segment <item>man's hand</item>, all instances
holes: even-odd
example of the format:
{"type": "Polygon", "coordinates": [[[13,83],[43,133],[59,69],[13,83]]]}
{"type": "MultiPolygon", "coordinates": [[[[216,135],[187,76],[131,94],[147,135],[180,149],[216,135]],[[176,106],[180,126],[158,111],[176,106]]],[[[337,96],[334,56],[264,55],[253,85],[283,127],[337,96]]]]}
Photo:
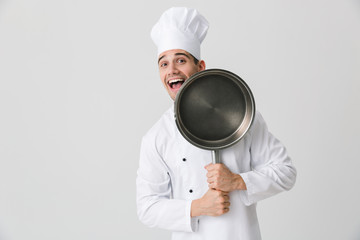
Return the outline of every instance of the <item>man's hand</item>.
{"type": "Polygon", "coordinates": [[[236,190],[246,190],[246,185],[241,176],[237,174],[232,173],[224,164],[218,163],[220,164],[209,164],[205,166],[205,168],[208,172],[206,176],[207,176],[207,181],[209,184],[209,188],[212,188],[220,191],[229,192],[236,190]]]}
{"type": "Polygon", "coordinates": [[[219,216],[228,212],[230,204],[229,200],[229,196],[227,192],[224,192],[213,189],[209,189],[203,196],[202,198],[195,200],[192,201],[191,210],[191,217],[193,217],[202,215],[215,216],[219,216]]]}

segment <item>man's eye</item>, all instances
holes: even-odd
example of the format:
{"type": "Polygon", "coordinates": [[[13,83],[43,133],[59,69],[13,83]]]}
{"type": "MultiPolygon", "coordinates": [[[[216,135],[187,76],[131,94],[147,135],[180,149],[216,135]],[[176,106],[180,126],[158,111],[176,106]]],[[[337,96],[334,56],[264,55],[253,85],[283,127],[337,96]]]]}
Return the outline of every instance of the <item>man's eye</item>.
{"type": "Polygon", "coordinates": [[[178,59],[178,63],[185,63],[185,60],[183,59],[178,59]]]}
{"type": "Polygon", "coordinates": [[[167,63],[162,63],[161,62],[160,67],[166,67],[167,65],[167,63]]]}

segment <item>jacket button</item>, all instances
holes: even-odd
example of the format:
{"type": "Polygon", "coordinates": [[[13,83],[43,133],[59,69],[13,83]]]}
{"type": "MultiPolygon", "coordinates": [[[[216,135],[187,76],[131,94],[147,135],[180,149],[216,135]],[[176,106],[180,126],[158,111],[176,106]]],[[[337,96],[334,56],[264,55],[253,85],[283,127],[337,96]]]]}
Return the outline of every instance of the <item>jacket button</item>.
{"type": "Polygon", "coordinates": [[[191,193],[194,191],[191,189],[188,191],[191,193]]]}
{"type": "Polygon", "coordinates": [[[186,160],[186,158],[181,159],[185,162],[186,160]]]}

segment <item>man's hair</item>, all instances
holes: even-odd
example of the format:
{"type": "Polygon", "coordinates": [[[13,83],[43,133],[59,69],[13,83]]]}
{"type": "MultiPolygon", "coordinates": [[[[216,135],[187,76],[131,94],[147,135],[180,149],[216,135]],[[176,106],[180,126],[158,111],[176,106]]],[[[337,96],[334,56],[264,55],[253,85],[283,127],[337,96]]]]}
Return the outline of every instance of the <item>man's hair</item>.
{"type": "Polygon", "coordinates": [[[194,62],[196,66],[199,62],[200,61],[196,58],[190,53],[189,53],[192,57],[194,61],[194,62]]]}

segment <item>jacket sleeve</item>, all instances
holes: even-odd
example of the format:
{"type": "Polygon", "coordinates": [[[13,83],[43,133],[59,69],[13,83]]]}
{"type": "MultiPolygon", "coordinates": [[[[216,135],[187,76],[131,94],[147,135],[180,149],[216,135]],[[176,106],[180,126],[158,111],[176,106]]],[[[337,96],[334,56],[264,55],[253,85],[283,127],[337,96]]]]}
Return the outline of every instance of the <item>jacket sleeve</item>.
{"type": "Polygon", "coordinates": [[[254,123],[249,132],[251,136],[251,145],[250,149],[251,159],[251,171],[240,174],[245,182],[247,189],[246,191],[241,191],[241,198],[245,205],[250,205],[264,199],[272,196],[282,191],[291,189],[295,184],[297,172],[285,148],[280,141],[273,136],[268,130],[266,124],[261,115],[257,112],[254,123]]]}
{"type": "Polygon", "coordinates": [[[171,181],[168,168],[158,151],[155,141],[150,138],[143,137],[141,147],[139,167],[137,173],[137,178],[136,182],[137,188],[137,210],[138,216],[141,222],[150,227],[157,227],[173,231],[177,231],[190,232],[194,231],[197,226],[197,222],[190,217],[191,205],[191,201],[176,199],[172,199],[171,181]]]}

